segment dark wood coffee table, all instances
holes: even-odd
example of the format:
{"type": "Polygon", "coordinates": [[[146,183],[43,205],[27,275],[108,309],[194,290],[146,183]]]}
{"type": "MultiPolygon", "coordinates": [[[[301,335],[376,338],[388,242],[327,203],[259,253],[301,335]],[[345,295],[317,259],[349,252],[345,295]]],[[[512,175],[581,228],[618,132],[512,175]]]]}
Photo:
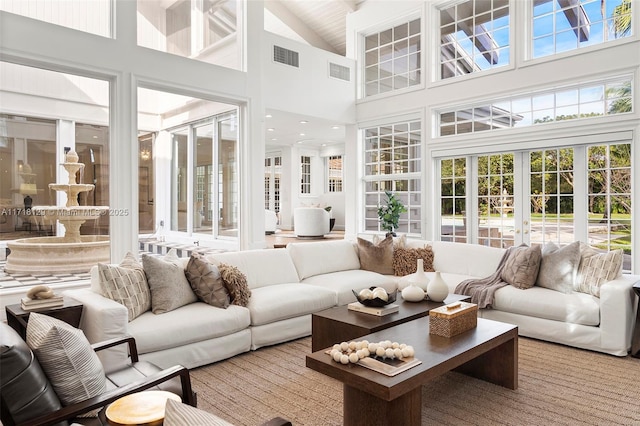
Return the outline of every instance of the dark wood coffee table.
{"type": "Polygon", "coordinates": [[[355,364],[344,365],[336,362],[323,349],[306,356],[307,367],[343,382],[343,425],[421,425],[422,385],[446,372],[454,370],[512,389],[518,389],[518,326],[479,318],[476,328],[450,338],[429,334],[429,318],[421,318],[416,320],[395,326],[363,337],[371,342],[389,340],[412,345],[415,350],[415,355],[422,363],[394,376],[390,377],[355,364]]]}
{"type": "Polygon", "coordinates": [[[336,343],[349,340],[375,332],[428,315],[430,310],[457,301],[468,301],[471,297],[463,295],[451,294],[442,302],[425,301],[421,302],[407,302],[400,298],[395,303],[399,305],[399,311],[385,316],[380,316],[348,310],[346,305],[331,308],[312,314],[312,352],[329,347],[336,343]]]}

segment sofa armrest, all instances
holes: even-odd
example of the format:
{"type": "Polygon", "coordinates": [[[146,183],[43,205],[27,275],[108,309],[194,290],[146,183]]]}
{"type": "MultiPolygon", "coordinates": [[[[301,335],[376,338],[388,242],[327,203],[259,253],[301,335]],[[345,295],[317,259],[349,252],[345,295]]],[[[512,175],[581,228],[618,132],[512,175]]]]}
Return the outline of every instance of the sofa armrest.
{"type": "MultiPolygon", "coordinates": [[[[97,343],[116,338],[120,338],[129,334],[128,327],[128,313],[127,308],[123,305],[105,297],[89,289],[66,290],[63,294],[75,299],[83,304],[83,311],[80,326],[90,343],[97,343]]],[[[119,366],[128,358],[125,344],[102,351],[98,354],[106,371],[109,372],[113,366],[119,366]]]]}
{"type": "Polygon", "coordinates": [[[600,311],[601,347],[610,349],[621,348],[629,348],[631,344],[631,339],[635,321],[635,315],[637,303],[636,296],[632,288],[634,283],[640,281],[640,276],[625,274],[618,278],[602,285],[600,291],[600,311]]]}

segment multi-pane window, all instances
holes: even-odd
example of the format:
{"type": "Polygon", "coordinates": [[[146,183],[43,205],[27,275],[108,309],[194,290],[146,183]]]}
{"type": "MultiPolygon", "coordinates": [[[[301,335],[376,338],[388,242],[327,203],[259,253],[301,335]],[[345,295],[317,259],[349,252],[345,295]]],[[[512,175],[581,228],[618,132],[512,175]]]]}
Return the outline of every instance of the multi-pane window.
{"type": "Polygon", "coordinates": [[[277,214],[280,210],[280,184],[282,172],[282,156],[277,156],[275,157],[269,157],[265,158],[265,210],[274,210],[277,214]]]}
{"type": "Polygon", "coordinates": [[[371,96],[420,84],[421,78],[421,44],[420,40],[421,28],[421,19],[414,19],[383,31],[365,36],[364,43],[364,64],[365,96],[371,96]]]}
{"type": "Polygon", "coordinates": [[[509,0],[466,0],[440,10],[440,59],[441,79],[464,75],[485,70],[508,65],[510,54],[510,27],[509,0]]]}
{"type": "Polygon", "coordinates": [[[478,239],[481,244],[496,247],[507,247],[513,245],[514,236],[502,232],[512,221],[512,217],[514,210],[514,153],[497,153],[488,155],[482,155],[477,158],[477,194],[478,218],[479,227],[478,232],[478,239]]]}
{"type": "Polygon", "coordinates": [[[301,194],[311,194],[311,156],[300,156],[300,177],[301,185],[300,190],[301,194]]]}
{"type": "Polygon", "coordinates": [[[533,11],[532,57],[537,58],[577,49],[625,37],[632,36],[632,27],[631,0],[538,0],[532,3],[533,11]]]}
{"type": "MultiPolygon", "coordinates": [[[[632,210],[631,199],[632,189],[631,166],[631,144],[617,144],[613,145],[607,145],[589,146],[587,155],[588,167],[588,207],[590,235],[590,245],[605,250],[623,249],[627,255],[631,255],[631,214],[632,210]]],[[[625,264],[623,269],[630,270],[630,264],[625,264]]]]}
{"type": "Polygon", "coordinates": [[[514,127],[522,127],[557,121],[562,121],[633,112],[631,76],[604,81],[514,97],[478,104],[440,113],[440,136],[454,135],[514,127]]]}
{"type": "Polygon", "coordinates": [[[466,172],[466,166],[467,162],[465,157],[440,159],[440,200],[441,222],[441,233],[440,237],[442,241],[467,242],[466,217],[465,219],[466,203],[466,187],[467,183],[466,172]]]}
{"type": "Polygon", "coordinates": [[[328,192],[343,192],[342,178],[343,179],[342,169],[343,171],[342,162],[342,156],[331,156],[327,158],[328,182],[328,192]]]}
{"type": "Polygon", "coordinates": [[[408,211],[400,216],[398,232],[420,235],[421,231],[421,205],[422,201],[421,174],[421,123],[417,121],[412,121],[367,128],[364,132],[365,160],[364,190],[365,196],[365,231],[382,231],[377,213],[378,207],[386,201],[385,191],[390,191],[404,204],[408,211]]]}

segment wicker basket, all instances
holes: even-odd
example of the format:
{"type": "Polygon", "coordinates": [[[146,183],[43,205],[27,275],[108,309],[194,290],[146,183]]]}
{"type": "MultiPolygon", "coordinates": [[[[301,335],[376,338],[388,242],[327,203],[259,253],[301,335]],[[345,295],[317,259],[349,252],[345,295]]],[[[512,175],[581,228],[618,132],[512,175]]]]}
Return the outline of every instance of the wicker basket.
{"type": "Polygon", "coordinates": [[[455,302],[429,311],[429,322],[430,334],[433,334],[445,337],[451,337],[473,328],[477,326],[477,316],[478,308],[476,304],[464,302],[455,302]]]}

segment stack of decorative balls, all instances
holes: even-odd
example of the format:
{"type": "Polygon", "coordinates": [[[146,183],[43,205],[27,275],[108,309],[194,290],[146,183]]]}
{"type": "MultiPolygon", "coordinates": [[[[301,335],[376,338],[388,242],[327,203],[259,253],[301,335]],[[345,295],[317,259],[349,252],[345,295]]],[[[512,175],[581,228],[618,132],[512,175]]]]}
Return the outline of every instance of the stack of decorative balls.
{"type": "Polygon", "coordinates": [[[380,287],[376,287],[372,290],[367,288],[361,290],[358,294],[360,298],[364,300],[368,300],[377,298],[382,300],[386,302],[389,296],[387,292],[384,288],[380,287]]]}
{"type": "Polygon", "coordinates": [[[415,352],[412,346],[396,342],[392,342],[387,340],[376,343],[370,343],[366,340],[360,341],[343,342],[339,344],[335,344],[331,349],[330,354],[335,361],[343,364],[356,363],[361,359],[370,356],[393,359],[412,358],[415,352]]]}

